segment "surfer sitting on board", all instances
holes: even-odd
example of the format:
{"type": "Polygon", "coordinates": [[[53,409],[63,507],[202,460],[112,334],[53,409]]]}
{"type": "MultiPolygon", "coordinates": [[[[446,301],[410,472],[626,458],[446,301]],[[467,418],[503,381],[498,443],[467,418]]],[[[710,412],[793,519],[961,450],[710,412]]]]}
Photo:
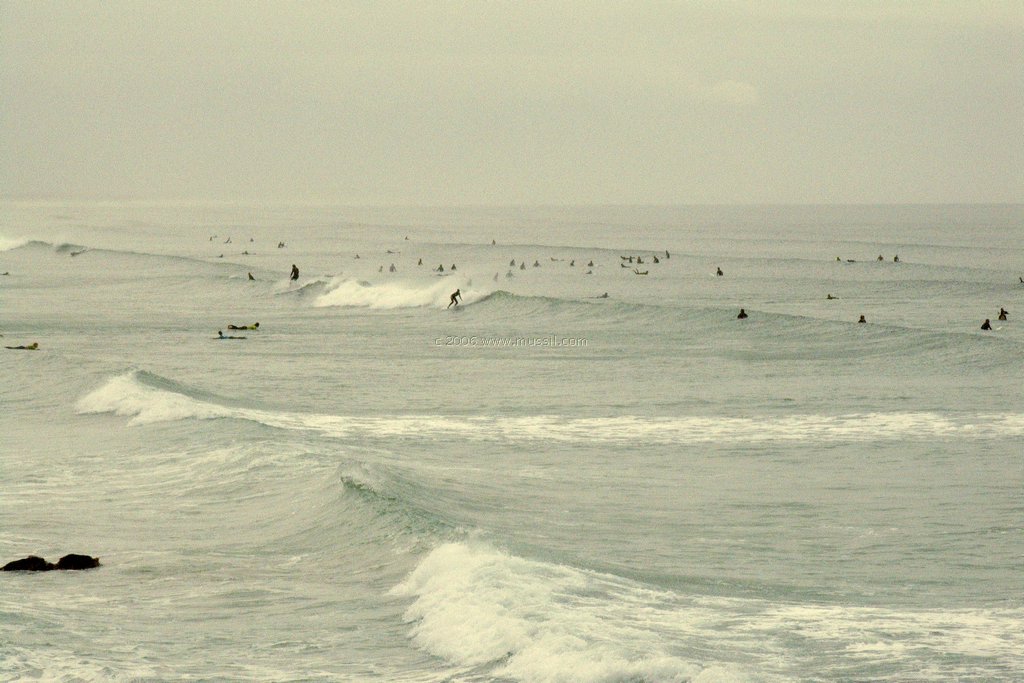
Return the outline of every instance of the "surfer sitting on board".
{"type": "Polygon", "coordinates": [[[985,319],[981,327],[982,330],[991,330],[992,328],[989,319],[985,319]]]}
{"type": "Polygon", "coordinates": [[[298,280],[299,276],[299,270],[297,265],[293,264],[291,271],[290,278],[293,282],[294,281],[298,280]]]}
{"type": "Polygon", "coordinates": [[[450,302],[446,308],[450,308],[453,304],[457,306],[459,302],[458,299],[461,298],[461,294],[460,289],[458,289],[450,295],[450,302]]]}

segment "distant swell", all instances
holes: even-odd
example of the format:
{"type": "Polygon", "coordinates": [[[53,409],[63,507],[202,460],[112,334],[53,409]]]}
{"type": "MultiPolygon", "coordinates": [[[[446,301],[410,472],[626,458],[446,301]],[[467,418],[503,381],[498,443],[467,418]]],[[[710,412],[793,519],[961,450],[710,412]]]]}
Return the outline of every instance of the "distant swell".
{"type": "Polygon", "coordinates": [[[229,418],[253,421],[273,428],[312,431],[334,438],[429,439],[459,439],[483,441],[574,443],[600,442],[634,444],[781,442],[837,442],[940,438],[984,438],[1024,436],[1024,414],[979,414],[951,417],[928,412],[873,413],[838,415],[805,414],[782,416],[735,417],[699,416],[656,417],[627,416],[607,417],[575,417],[544,415],[511,417],[495,416],[408,415],[400,416],[347,416],[285,412],[229,405],[224,399],[201,393],[150,373],[135,371],[111,379],[79,400],[77,410],[84,414],[111,413],[130,418],[130,425],[191,419],[229,418]]]}

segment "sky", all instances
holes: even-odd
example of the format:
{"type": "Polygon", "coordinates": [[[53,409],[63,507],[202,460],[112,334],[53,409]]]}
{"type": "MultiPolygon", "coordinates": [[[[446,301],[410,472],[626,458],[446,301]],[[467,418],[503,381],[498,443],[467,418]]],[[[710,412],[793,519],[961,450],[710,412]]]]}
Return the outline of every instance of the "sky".
{"type": "Polygon", "coordinates": [[[579,1],[246,1],[0,0],[0,197],[8,199],[245,201],[429,205],[875,203],[1024,203],[1024,0],[888,1],[579,1]]]}

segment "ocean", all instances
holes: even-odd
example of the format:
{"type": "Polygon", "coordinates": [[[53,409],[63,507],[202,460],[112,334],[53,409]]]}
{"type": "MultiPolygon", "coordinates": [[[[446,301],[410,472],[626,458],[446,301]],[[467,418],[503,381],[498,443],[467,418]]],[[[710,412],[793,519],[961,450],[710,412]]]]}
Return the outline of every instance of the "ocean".
{"type": "Polygon", "coordinates": [[[0,564],[33,554],[54,562],[67,552],[98,556],[103,566],[85,571],[0,573],[0,680],[528,682],[1024,681],[1024,256],[1024,205],[441,208],[10,202],[0,204],[0,339],[5,347],[39,343],[38,351],[0,349],[0,564]]]}

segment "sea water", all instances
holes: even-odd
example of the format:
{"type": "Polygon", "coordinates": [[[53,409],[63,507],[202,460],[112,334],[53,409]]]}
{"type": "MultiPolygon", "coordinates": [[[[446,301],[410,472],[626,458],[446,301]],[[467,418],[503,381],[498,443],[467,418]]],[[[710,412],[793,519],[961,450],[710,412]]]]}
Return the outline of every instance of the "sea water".
{"type": "Polygon", "coordinates": [[[53,561],[70,551],[101,557],[98,570],[0,574],[0,678],[60,680],[445,681],[1008,681],[1024,679],[1024,283],[1024,206],[373,208],[236,205],[6,203],[0,217],[0,342],[41,348],[0,352],[0,563],[35,554],[53,561]]]}

